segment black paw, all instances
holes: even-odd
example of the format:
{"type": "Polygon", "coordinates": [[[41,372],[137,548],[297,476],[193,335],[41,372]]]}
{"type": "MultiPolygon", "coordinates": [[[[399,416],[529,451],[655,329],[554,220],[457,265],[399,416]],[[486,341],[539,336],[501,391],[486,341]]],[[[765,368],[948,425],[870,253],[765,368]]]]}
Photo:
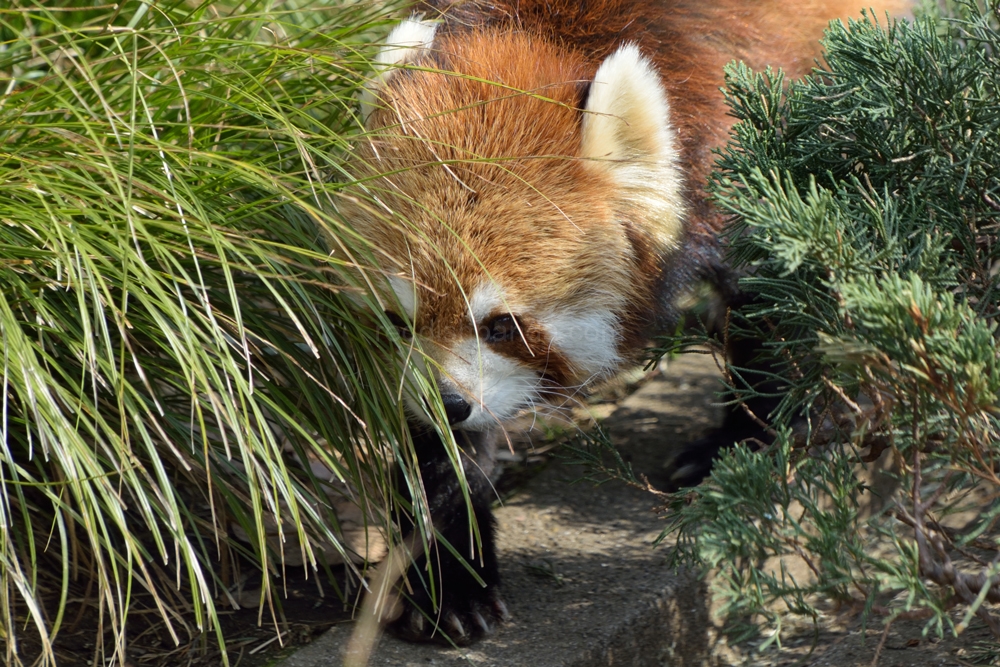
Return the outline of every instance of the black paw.
{"type": "Polygon", "coordinates": [[[681,488],[695,486],[708,476],[715,462],[727,448],[732,447],[735,439],[726,435],[726,429],[722,428],[713,430],[707,435],[684,446],[682,450],[665,465],[668,482],[670,490],[675,490],[681,488]]]}
{"type": "Polygon", "coordinates": [[[492,635],[500,625],[508,620],[510,616],[505,604],[495,589],[473,599],[446,600],[439,610],[433,612],[428,600],[420,605],[408,600],[401,616],[389,626],[389,630],[398,637],[413,642],[435,642],[450,645],[465,646],[479,639],[492,635]]]}
{"type": "MultiPolygon", "coordinates": [[[[492,441],[487,433],[454,433],[462,451],[462,461],[471,507],[466,501],[461,485],[437,435],[417,431],[414,441],[433,525],[442,540],[430,546],[431,552],[420,555],[410,568],[403,588],[402,614],[389,625],[389,631],[408,641],[464,645],[491,634],[508,618],[507,608],[499,596],[500,577],[495,544],[495,521],[490,507],[495,493],[486,472],[492,457],[492,441]],[[433,570],[436,595],[432,598],[427,587],[429,570],[433,570]],[[472,540],[469,524],[474,523],[479,529],[478,539],[472,540]]],[[[400,477],[399,488],[407,488],[404,480],[400,477]]],[[[413,531],[413,525],[403,525],[404,530],[413,531]]]]}
{"type": "Polygon", "coordinates": [[[726,451],[737,443],[742,443],[754,451],[767,446],[773,438],[754,422],[739,429],[726,425],[710,431],[703,437],[688,444],[674,457],[665,464],[669,491],[698,485],[709,475],[715,463],[726,451]]]}

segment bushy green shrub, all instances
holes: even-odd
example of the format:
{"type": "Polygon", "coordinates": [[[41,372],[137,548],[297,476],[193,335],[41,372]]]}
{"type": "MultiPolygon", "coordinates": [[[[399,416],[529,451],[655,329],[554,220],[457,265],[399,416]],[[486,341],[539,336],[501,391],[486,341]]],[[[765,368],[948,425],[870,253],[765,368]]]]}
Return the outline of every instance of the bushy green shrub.
{"type": "MultiPolygon", "coordinates": [[[[715,584],[726,614],[734,619],[759,614],[777,625],[782,611],[815,616],[817,596],[862,604],[866,613],[927,619],[929,629],[959,631],[977,614],[999,635],[1000,623],[990,605],[1000,603],[996,518],[1000,513],[997,320],[1000,312],[1000,42],[997,3],[984,7],[968,2],[951,19],[887,25],[884,18],[832,26],[825,38],[826,60],[812,76],[787,83],[778,72],[753,72],[738,64],[728,71],[728,100],[738,121],[730,144],[721,154],[713,186],[717,204],[735,217],[728,239],[733,259],[746,273],[741,286],[759,297],[745,312],[733,314],[729,335],[760,337],[781,381],[780,406],[771,417],[777,439],[763,456],[739,447],[725,455],[705,484],[674,499],[671,529],[680,541],[678,555],[717,569],[715,584]],[[878,458],[893,480],[868,512],[874,490],[858,472],[878,458]],[[796,581],[773,558],[803,559],[813,576],[796,581]],[[947,522],[948,515],[966,509],[960,524],[947,522]],[[963,609],[958,623],[948,610],[963,609]]],[[[753,395],[733,368],[738,395],[753,395]]]]}

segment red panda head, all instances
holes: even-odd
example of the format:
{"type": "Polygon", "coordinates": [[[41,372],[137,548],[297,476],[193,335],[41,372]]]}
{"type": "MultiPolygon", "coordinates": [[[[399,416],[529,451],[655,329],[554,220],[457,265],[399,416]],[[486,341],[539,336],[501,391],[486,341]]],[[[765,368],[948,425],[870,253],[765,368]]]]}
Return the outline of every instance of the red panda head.
{"type": "MultiPolygon", "coordinates": [[[[610,376],[629,359],[643,322],[652,317],[661,256],[675,248],[681,231],[682,206],[674,136],[668,123],[666,99],[657,73],[635,46],[624,45],[601,64],[544,39],[508,28],[454,31],[435,36],[435,24],[410,19],[395,29],[378,59],[379,75],[362,97],[368,135],[356,149],[351,169],[359,185],[339,208],[346,221],[376,249],[379,278],[373,280],[390,315],[412,332],[437,380],[452,426],[473,430],[488,429],[541,402],[566,399],[593,382],[610,376]]],[[[422,401],[412,396],[407,402],[416,416],[427,419],[422,401]]]]}

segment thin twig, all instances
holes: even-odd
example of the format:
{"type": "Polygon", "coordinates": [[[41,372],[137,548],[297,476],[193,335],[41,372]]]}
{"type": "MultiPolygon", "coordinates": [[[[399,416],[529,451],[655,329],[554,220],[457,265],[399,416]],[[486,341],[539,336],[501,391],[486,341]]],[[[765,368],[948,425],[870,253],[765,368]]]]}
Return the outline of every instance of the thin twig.
{"type": "Polygon", "coordinates": [[[870,662],[870,667],[877,667],[878,662],[882,651],[887,641],[890,629],[894,619],[889,619],[886,623],[885,627],[871,663],[870,662]]]}

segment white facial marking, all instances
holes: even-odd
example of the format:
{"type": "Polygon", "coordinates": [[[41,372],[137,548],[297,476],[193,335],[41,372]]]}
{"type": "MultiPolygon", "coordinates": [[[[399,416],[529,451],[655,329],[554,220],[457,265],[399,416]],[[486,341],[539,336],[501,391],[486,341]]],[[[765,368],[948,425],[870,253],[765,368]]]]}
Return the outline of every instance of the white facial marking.
{"type": "Polygon", "coordinates": [[[622,359],[618,352],[619,334],[618,318],[610,311],[599,310],[582,312],[556,311],[538,319],[549,333],[549,338],[553,347],[559,350],[589,380],[601,379],[610,375],[620,367],[622,359]]]}
{"type": "MultiPolygon", "coordinates": [[[[517,361],[494,351],[481,337],[470,336],[451,345],[449,349],[425,347],[437,363],[437,384],[441,394],[459,394],[473,407],[470,416],[454,427],[472,431],[483,430],[495,427],[540,402],[539,390],[541,383],[541,374],[517,361]]],[[[504,291],[496,282],[483,282],[468,293],[468,309],[471,323],[478,328],[492,313],[505,309],[504,291]]],[[[431,418],[422,402],[407,392],[406,400],[411,412],[423,421],[430,422],[431,418]]],[[[400,279],[393,285],[403,302],[402,283],[409,284],[400,279]]]]}
{"type": "Polygon", "coordinates": [[[678,163],[679,156],[677,140],[669,121],[669,105],[657,69],[640,52],[636,44],[625,44],[601,63],[591,87],[581,125],[583,157],[592,159],[591,167],[609,172],[623,189],[621,200],[625,205],[649,212],[657,239],[664,247],[675,246],[680,233],[684,204],[681,196],[682,176],[678,163]]]}
{"type": "Polygon", "coordinates": [[[375,91],[390,79],[399,66],[414,62],[432,45],[438,23],[420,20],[420,14],[415,14],[395,27],[386,39],[385,45],[375,58],[375,76],[365,87],[360,96],[362,114],[365,121],[376,105],[375,91]]]}
{"type": "MultiPolygon", "coordinates": [[[[539,374],[517,362],[493,351],[473,337],[458,342],[451,350],[438,354],[438,387],[441,394],[460,394],[472,407],[470,416],[455,427],[472,431],[486,430],[499,425],[539,402],[539,391],[541,380],[539,374]]],[[[405,394],[406,403],[412,415],[430,424],[432,420],[423,401],[408,390],[405,394]]]]}
{"type": "MultiPolygon", "coordinates": [[[[406,315],[410,322],[415,319],[417,308],[417,297],[414,284],[410,281],[397,276],[389,276],[388,281],[396,298],[398,305],[406,315]]],[[[391,308],[394,309],[396,304],[391,304],[391,308]]]]}
{"type": "Polygon", "coordinates": [[[455,345],[442,364],[439,386],[442,393],[456,392],[464,396],[473,406],[469,417],[457,427],[468,430],[482,430],[493,427],[510,419],[537,402],[537,391],[540,380],[539,374],[518,362],[495,352],[475,338],[469,338],[455,345]]]}
{"type": "Polygon", "coordinates": [[[494,282],[490,282],[481,284],[472,290],[468,303],[470,312],[474,325],[478,326],[487,317],[496,310],[500,309],[504,304],[504,294],[502,289],[494,282]]]}

